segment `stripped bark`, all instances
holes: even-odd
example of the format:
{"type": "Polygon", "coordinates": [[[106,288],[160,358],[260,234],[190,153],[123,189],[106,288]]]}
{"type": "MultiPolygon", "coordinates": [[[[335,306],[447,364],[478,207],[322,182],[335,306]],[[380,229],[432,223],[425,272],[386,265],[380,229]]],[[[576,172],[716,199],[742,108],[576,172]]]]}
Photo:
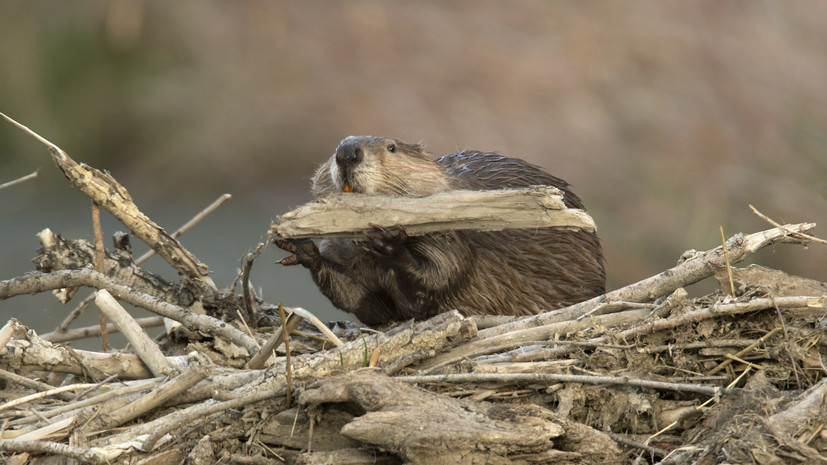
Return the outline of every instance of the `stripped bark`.
{"type": "Polygon", "coordinates": [[[589,214],[583,210],[567,208],[563,202],[563,195],[560,190],[549,186],[533,186],[529,188],[479,191],[459,191],[444,192],[421,198],[393,196],[350,194],[335,195],[309,203],[281,216],[271,227],[271,234],[285,238],[310,238],[355,237],[371,229],[370,224],[388,227],[399,225],[403,227],[408,235],[413,236],[439,231],[471,229],[481,231],[498,231],[511,228],[528,229],[555,227],[579,229],[595,233],[597,227],[589,214]]]}

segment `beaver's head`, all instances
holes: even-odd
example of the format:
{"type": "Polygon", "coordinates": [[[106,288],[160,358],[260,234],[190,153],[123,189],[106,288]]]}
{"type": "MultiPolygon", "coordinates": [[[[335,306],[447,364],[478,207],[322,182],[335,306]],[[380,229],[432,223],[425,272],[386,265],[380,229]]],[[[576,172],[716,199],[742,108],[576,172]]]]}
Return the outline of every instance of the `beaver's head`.
{"type": "Polygon", "coordinates": [[[423,196],[448,189],[449,177],[438,163],[418,144],[411,144],[387,137],[359,136],[349,136],[341,141],[332,157],[317,170],[313,183],[313,192],[317,197],[337,192],[351,192],[367,194],[391,194],[407,196],[423,196]]]}

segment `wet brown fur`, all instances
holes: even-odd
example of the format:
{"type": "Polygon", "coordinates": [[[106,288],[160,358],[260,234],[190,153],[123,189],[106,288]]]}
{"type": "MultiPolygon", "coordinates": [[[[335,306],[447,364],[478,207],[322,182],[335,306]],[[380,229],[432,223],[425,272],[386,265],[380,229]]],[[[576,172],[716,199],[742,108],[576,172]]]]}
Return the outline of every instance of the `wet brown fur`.
{"type": "MultiPolygon", "coordinates": [[[[319,288],[337,307],[354,314],[363,322],[371,325],[413,318],[423,319],[454,308],[467,315],[474,314],[528,315],[573,304],[604,293],[605,274],[601,247],[597,236],[591,233],[550,228],[493,232],[456,231],[406,238],[404,246],[415,259],[415,266],[387,263],[364,249],[362,242],[345,239],[324,240],[318,245],[323,264],[311,272],[319,288]]],[[[567,183],[522,160],[476,151],[464,151],[433,159],[421,146],[387,138],[361,136],[344,139],[341,144],[355,144],[363,150],[363,159],[350,170],[337,166],[335,153],[314,175],[312,191],[316,197],[342,192],[346,181],[356,193],[422,196],[453,189],[500,189],[542,184],[558,187],[565,193],[565,203],[571,208],[585,208],[567,183]]]]}

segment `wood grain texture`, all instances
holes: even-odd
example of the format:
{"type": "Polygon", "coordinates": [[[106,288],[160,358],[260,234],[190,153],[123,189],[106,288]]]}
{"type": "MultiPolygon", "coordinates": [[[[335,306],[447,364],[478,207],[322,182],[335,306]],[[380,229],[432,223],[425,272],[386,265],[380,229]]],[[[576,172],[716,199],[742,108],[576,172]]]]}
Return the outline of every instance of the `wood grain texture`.
{"type": "Polygon", "coordinates": [[[413,236],[446,230],[462,230],[497,231],[507,229],[522,229],[560,227],[596,231],[595,223],[589,214],[582,210],[565,208],[562,191],[548,186],[533,186],[528,188],[484,191],[452,191],[419,198],[354,194],[343,194],[326,197],[303,205],[279,217],[271,227],[271,233],[284,238],[310,238],[355,237],[371,229],[370,223],[385,227],[398,225],[404,227],[407,234],[413,236]]]}

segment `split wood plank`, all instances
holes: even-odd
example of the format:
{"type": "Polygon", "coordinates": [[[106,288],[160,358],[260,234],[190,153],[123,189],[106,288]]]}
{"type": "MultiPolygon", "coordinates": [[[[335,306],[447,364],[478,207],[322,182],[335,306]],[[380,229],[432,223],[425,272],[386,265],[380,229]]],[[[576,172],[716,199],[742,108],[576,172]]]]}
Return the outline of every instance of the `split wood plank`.
{"type": "Polygon", "coordinates": [[[325,197],[303,205],[281,216],[271,225],[271,234],[285,238],[315,238],[356,237],[372,229],[369,225],[374,224],[384,227],[403,226],[408,235],[415,236],[439,231],[457,230],[497,231],[506,229],[565,228],[578,229],[595,232],[597,227],[590,215],[583,210],[566,207],[563,201],[563,194],[559,189],[548,186],[532,186],[527,188],[479,191],[464,190],[444,192],[420,198],[346,193],[325,197]]]}

